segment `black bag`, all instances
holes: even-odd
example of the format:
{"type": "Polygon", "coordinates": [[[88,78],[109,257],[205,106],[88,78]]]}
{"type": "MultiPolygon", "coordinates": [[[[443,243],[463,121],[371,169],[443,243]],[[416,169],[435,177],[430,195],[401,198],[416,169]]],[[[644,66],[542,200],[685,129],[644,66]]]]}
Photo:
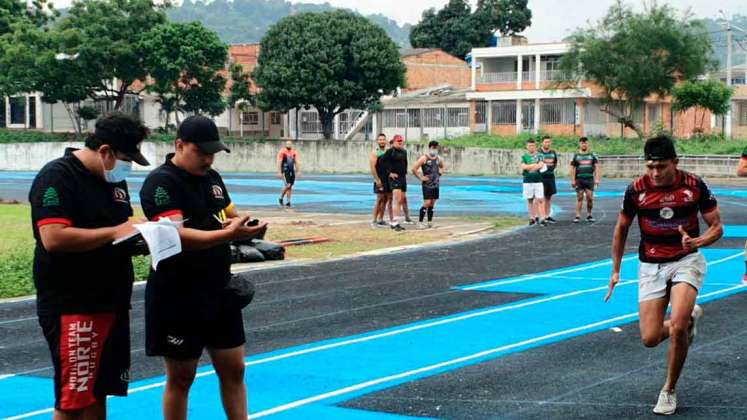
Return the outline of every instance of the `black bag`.
{"type": "Polygon", "coordinates": [[[236,248],[236,258],[233,262],[243,263],[260,262],[265,261],[265,257],[260,251],[249,245],[237,245],[236,248]]]}
{"type": "Polygon", "coordinates": [[[285,249],[283,246],[273,242],[263,240],[253,239],[252,242],[253,246],[260,252],[261,252],[265,259],[269,261],[274,260],[284,260],[285,256],[285,249]]]}
{"type": "Polygon", "coordinates": [[[255,288],[252,282],[248,278],[248,273],[240,273],[238,274],[232,274],[222,293],[222,302],[232,308],[238,309],[242,309],[252,302],[255,292],[255,288]]]}

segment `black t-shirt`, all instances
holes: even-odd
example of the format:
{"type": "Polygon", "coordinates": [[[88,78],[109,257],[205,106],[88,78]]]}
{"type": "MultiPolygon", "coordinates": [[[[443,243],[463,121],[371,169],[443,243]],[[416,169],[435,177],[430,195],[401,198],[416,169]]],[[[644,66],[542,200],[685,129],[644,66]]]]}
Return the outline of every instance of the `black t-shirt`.
{"type": "MultiPolygon", "coordinates": [[[[231,201],[221,176],[213,169],[205,176],[192,175],[171,163],[172,153],[166,156],[166,162],[151,172],[146,178],[140,193],[142,207],[147,218],[151,220],[177,215],[181,215],[185,221],[184,227],[207,231],[222,229],[222,224],[213,216],[218,216],[221,211],[231,206],[231,201]]],[[[197,250],[184,250],[179,254],[160,262],[157,270],[151,272],[149,279],[149,286],[155,299],[163,299],[183,305],[212,304],[216,302],[218,292],[223,289],[230,277],[231,253],[229,244],[220,244],[207,249],[197,250]]]]}
{"type": "Polygon", "coordinates": [[[678,229],[681,225],[693,239],[700,235],[698,212],[705,214],[716,209],[717,201],[703,180],[695,175],[679,170],[674,183],[671,187],[661,188],[655,186],[648,175],[637,178],[626,190],[621,212],[630,218],[637,217],[641,233],[641,240],[639,248],[640,261],[652,263],[663,263],[676,261],[696,250],[688,251],[681,246],[681,235],[678,229]]]}
{"type": "Polygon", "coordinates": [[[404,148],[400,149],[393,147],[385,152],[383,159],[387,174],[396,173],[401,180],[405,177],[407,172],[407,152],[404,148]]]}
{"type": "Polygon", "coordinates": [[[29,195],[32,215],[33,233],[36,243],[33,268],[35,286],[37,291],[37,311],[39,315],[107,312],[129,309],[134,274],[129,247],[125,244],[114,246],[110,244],[87,252],[48,252],[40,240],[39,227],[49,224],[64,224],[72,227],[90,229],[115,226],[127,221],[133,215],[126,182],[111,184],[89,171],[73,153],[76,149],[66,149],[64,156],[46,164],[35,177],[29,195]]]}

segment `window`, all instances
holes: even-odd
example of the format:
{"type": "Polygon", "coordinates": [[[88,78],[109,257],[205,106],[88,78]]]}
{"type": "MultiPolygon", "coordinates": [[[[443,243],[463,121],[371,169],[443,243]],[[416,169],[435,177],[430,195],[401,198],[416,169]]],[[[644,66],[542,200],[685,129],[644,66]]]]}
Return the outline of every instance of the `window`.
{"type": "Polygon", "coordinates": [[[412,109],[408,110],[408,121],[409,127],[420,127],[420,116],[421,110],[419,109],[412,109]]]}
{"type": "Polygon", "coordinates": [[[304,133],[312,133],[310,134],[322,133],[322,128],[317,111],[304,111],[300,113],[301,127],[301,132],[304,133]]]}
{"type": "Polygon", "coordinates": [[[10,124],[19,125],[26,125],[26,97],[12,97],[9,99],[10,111],[10,124]]]}
{"type": "Polygon", "coordinates": [[[255,111],[250,111],[252,112],[243,112],[243,124],[246,125],[258,125],[259,123],[259,113],[255,111]]]}
{"type": "Polygon", "coordinates": [[[448,108],[448,127],[469,127],[469,108],[448,108]]]}
{"type": "Polygon", "coordinates": [[[28,98],[29,110],[29,127],[32,128],[36,128],[36,97],[32,97],[34,96],[28,98]]]}
{"type": "Polygon", "coordinates": [[[0,97],[0,128],[5,128],[6,126],[6,106],[5,99],[4,97],[0,97]]]}
{"type": "Polygon", "coordinates": [[[408,114],[407,110],[403,109],[389,109],[382,112],[383,122],[383,127],[388,128],[404,128],[407,126],[408,114]]]}
{"type": "Polygon", "coordinates": [[[648,116],[649,124],[652,125],[657,123],[661,119],[660,104],[647,104],[648,110],[648,116]]]}
{"type": "Polygon", "coordinates": [[[272,112],[271,115],[271,124],[274,125],[280,125],[281,123],[281,113],[279,112],[272,112]]]}
{"type": "Polygon", "coordinates": [[[444,126],[443,109],[437,108],[439,109],[422,109],[422,115],[423,127],[431,128],[442,127],[444,126]]]}
{"type": "Polygon", "coordinates": [[[495,125],[503,125],[516,124],[516,101],[499,101],[493,102],[492,109],[492,123],[495,125]]]}
{"type": "Polygon", "coordinates": [[[735,119],[738,125],[741,126],[747,126],[747,101],[740,101],[742,102],[737,102],[738,106],[738,107],[735,108],[738,109],[738,113],[735,119]]]}
{"type": "Polygon", "coordinates": [[[552,125],[564,124],[569,125],[575,124],[575,101],[571,100],[546,100],[541,102],[541,118],[540,120],[541,124],[552,125]]]}

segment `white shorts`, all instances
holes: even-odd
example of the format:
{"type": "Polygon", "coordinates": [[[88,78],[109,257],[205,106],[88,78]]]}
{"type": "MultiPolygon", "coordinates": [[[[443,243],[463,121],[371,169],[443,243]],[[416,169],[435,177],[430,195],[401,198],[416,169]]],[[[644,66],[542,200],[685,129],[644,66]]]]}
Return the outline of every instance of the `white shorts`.
{"type": "Polygon", "coordinates": [[[688,255],[677,261],[661,264],[640,262],[639,271],[639,302],[665,297],[667,293],[668,284],[683,283],[687,283],[691,285],[699,292],[703,284],[706,271],[706,262],[704,257],[699,251],[688,255]]]}
{"type": "Polygon", "coordinates": [[[544,198],[544,187],[542,182],[537,183],[523,183],[523,196],[525,199],[544,198]]]}

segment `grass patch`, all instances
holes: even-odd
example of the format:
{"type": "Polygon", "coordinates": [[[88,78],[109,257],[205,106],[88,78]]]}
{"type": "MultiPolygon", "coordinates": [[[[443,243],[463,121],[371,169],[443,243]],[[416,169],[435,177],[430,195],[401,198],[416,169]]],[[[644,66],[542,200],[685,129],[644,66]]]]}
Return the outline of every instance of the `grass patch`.
{"type": "MultiPolygon", "coordinates": [[[[51,133],[28,130],[12,130],[0,128],[0,144],[15,143],[33,143],[56,142],[61,142],[82,141],[82,139],[78,139],[74,133],[51,133]]],[[[248,137],[240,137],[224,136],[223,140],[230,143],[244,143],[262,141],[280,141],[276,139],[272,139],[248,137]]],[[[166,133],[153,132],[148,136],[147,141],[154,142],[173,142],[175,138],[175,133],[164,134],[166,133]]]]}
{"type": "MultiPolygon", "coordinates": [[[[740,155],[747,146],[747,139],[738,139],[728,140],[718,136],[705,136],[691,139],[676,139],[676,146],[680,154],[705,155],[711,154],[718,155],[740,155]]],[[[531,138],[538,139],[542,136],[526,134],[514,136],[499,136],[480,134],[442,140],[438,141],[444,146],[508,149],[525,149],[527,139],[531,138]]],[[[643,151],[643,142],[635,138],[600,138],[591,140],[593,151],[600,155],[641,155],[643,151]]],[[[578,136],[553,136],[553,148],[560,152],[575,152],[578,148],[578,136]]]]}

